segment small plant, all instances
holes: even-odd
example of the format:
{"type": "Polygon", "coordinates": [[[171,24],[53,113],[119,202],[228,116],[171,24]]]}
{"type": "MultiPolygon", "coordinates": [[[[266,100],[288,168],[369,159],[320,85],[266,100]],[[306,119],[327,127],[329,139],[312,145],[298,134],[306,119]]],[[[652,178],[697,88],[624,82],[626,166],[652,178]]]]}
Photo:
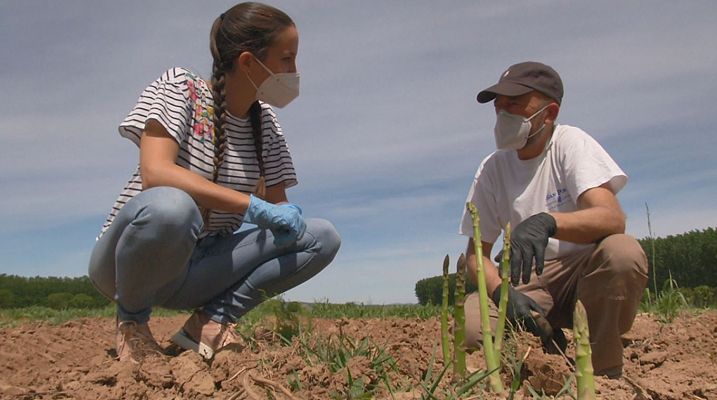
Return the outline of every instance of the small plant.
{"type": "Polygon", "coordinates": [[[435,393],[439,385],[448,369],[452,365],[452,361],[445,363],[443,367],[439,373],[435,378],[432,376],[433,366],[435,363],[435,349],[434,351],[429,364],[425,374],[422,378],[420,385],[424,392],[421,398],[424,399],[436,399],[435,393]]]}
{"type": "Polygon", "coordinates": [[[677,282],[672,278],[671,271],[669,277],[664,283],[662,291],[650,296],[649,289],[645,289],[642,301],[639,308],[644,312],[656,315],[659,320],[664,323],[668,323],[672,322],[682,309],[689,307],[689,303],[681,289],[678,287],[677,282]]]}
{"type": "Polygon", "coordinates": [[[301,305],[296,302],[290,302],[278,301],[273,303],[274,305],[273,309],[275,320],[274,332],[279,335],[282,340],[285,344],[290,344],[293,337],[299,335],[302,329],[300,317],[301,317],[302,313],[301,305]]]}
{"type": "Polygon", "coordinates": [[[533,348],[529,347],[528,348],[522,358],[518,359],[515,351],[513,351],[511,356],[513,357],[512,362],[509,364],[513,366],[512,372],[512,377],[508,399],[508,400],[512,400],[515,394],[519,389],[521,385],[522,381],[522,377],[521,373],[522,367],[530,353],[533,348]]]}
{"type": "Polygon", "coordinates": [[[345,371],[347,379],[347,386],[343,397],[352,399],[373,398],[372,394],[378,390],[380,383],[384,382],[389,393],[394,392],[388,377],[388,372],[399,370],[392,355],[374,343],[367,337],[357,342],[343,333],[343,329],[339,325],[339,335],[332,334],[326,338],[319,337],[310,341],[308,336],[303,334],[298,336],[301,350],[300,354],[307,365],[324,365],[333,373],[345,371]],[[352,374],[350,367],[351,360],[359,357],[367,359],[371,373],[365,374],[360,379],[352,374]]]}
{"type": "Polygon", "coordinates": [[[297,371],[293,370],[287,379],[289,389],[293,392],[300,391],[302,388],[301,382],[299,377],[297,371]]]}
{"type": "Polygon", "coordinates": [[[476,371],[469,375],[463,380],[459,382],[454,382],[453,386],[444,389],[441,393],[437,393],[438,387],[451,364],[451,363],[446,364],[441,370],[436,377],[433,377],[431,372],[435,361],[435,350],[426,373],[423,377],[420,385],[424,392],[421,396],[421,400],[428,400],[426,399],[436,400],[440,399],[453,400],[459,399],[470,392],[476,385],[487,377],[490,371],[481,370],[476,371]]]}
{"type": "Polygon", "coordinates": [[[660,320],[665,323],[670,323],[676,318],[680,311],[682,309],[687,307],[687,302],[684,298],[670,272],[669,278],[665,283],[662,291],[654,297],[655,299],[653,312],[657,314],[660,320]]]}

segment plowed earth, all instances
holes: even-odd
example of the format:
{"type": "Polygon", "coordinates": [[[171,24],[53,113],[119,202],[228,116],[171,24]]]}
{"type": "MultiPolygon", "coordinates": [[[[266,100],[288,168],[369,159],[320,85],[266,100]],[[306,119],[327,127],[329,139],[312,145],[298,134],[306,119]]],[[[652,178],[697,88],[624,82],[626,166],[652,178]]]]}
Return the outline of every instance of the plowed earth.
{"type": "MultiPolygon", "coordinates": [[[[351,387],[374,391],[375,398],[416,399],[424,397],[432,384],[442,369],[438,320],[378,319],[311,320],[306,331],[287,346],[273,333],[271,320],[254,327],[246,348],[219,352],[210,363],[191,352],[179,352],[169,345],[168,339],[182,324],[185,316],[154,318],[149,325],[169,355],[152,357],[140,365],[124,365],[114,360],[114,320],[107,318],[78,319],[59,325],[37,322],[27,322],[17,327],[0,329],[0,398],[37,399],[265,399],[315,399],[350,398],[351,387]],[[319,352],[330,348],[342,348],[353,355],[337,363],[319,360],[319,352]],[[379,362],[384,369],[374,367],[379,362]]],[[[638,315],[632,330],[624,338],[624,377],[616,380],[595,378],[599,399],[717,399],[717,310],[682,315],[670,324],[661,324],[649,315],[638,315]]],[[[543,354],[537,342],[527,335],[519,337],[517,350],[512,341],[507,344],[520,359],[528,352],[521,374],[522,386],[515,398],[534,398],[527,389],[528,384],[549,399],[561,390],[571,373],[568,363],[560,356],[543,354]]],[[[434,390],[436,398],[446,398],[459,385],[451,383],[452,376],[449,370],[434,390]]],[[[465,398],[505,398],[490,394],[480,382],[465,398]]],[[[469,371],[485,368],[479,351],[468,356],[469,371]]],[[[511,370],[504,368],[500,375],[508,387],[512,377],[511,370]]],[[[568,358],[575,352],[571,345],[567,351],[568,358]]],[[[575,394],[574,381],[569,392],[575,394]]]]}

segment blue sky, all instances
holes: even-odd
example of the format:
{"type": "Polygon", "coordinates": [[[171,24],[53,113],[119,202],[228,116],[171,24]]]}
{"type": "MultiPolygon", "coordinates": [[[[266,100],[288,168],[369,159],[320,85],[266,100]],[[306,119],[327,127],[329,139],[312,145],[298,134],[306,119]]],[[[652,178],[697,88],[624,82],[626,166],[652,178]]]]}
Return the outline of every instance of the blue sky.
{"type": "MultiPolygon", "coordinates": [[[[333,264],[312,280],[284,295],[290,300],[374,303],[415,302],[414,287],[416,280],[440,274],[442,258],[448,253],[455,260],[467,241],[456,233],[468,186],[481,159],[493,150],[493,107],[475,102],[476,92],[494,83],[508,64],[532,59],[552,65],[562,75],[566,93],[558,122],[581,127],[598,140],[631,178],[619,198],[628,217],[627,232],[639,238],[648,236],[645,203],[649,203],[653,233],[661,237],[716,225],[717,169],[714,95],[717,91],[716,1],[588,2],[550,1],[286,1],[270,2],[293,16],[300,33],[298,66],[302,75],[301,97],[277,112],[292,153],[301,184],[289,190],[289,198],[303,207],[306,215],[332,219],[343,237],[343,246],[333,264]]],[[[102,221],[137,162],[137,148],[117,134],[117,127],[146,85],[171,66],[186,66],[207,77],[211,67],[207,34],[214,18],[234,3],[177,1],[0,1],[0,83],[5,92],[0,109],[0,272],[28,276],[80,276],[86,274],[87,260],[102,221]]]]}

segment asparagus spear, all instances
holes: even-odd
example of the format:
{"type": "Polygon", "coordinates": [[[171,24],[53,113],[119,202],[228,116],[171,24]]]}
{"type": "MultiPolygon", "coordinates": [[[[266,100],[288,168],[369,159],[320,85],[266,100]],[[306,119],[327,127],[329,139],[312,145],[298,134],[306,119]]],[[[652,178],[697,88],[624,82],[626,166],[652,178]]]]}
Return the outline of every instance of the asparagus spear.
{"type": "Polygon", "coordinates": [[[454,367],[454,379],[461,379],[465,377],[466,370],[465,351],[465,313],[464,309],[465,287],[465,276],[466,266],[465,257],[462,253],[458,260],[457,267],[455,297],[454,316],[455,324],[454,347],[454,356],[455,360],[454,367]]]}
{"type": "Polygon", "coordinates": [[[449,278],[449,256],[446,254],[443,264],[443,280],[442,297],[441,320],[441,341],[444,365],[448,364],[450,360],[450,347],[448,323],[448,312],[449,278]]]}
{"type": "Polygon", "coordinates": [[[574,314],[574,333],[576,348],[576,372],[578,395],[578,400],[591,400],[595,399],[595,387],[592,362],[591,357],[591,350],[587,317],[586,311],[582,303],[578,300],[575,307],[574,314]]]}
{"type": "Polygon", "coordinates": [[[499,307],[498,318],[496,328],[494,348],[497,356],[500,357],[505,328],[508,298],[508,292],[510,268],[509,262],[510,256],[510,245],[511,227],[509,222],[505,229],[503,243],[502,258],[500,264],[502,282],[501,283],[501,296],[499,302],[499,307]]]}
{"type": "Polygon", "coordinates": [[[504,392],[499,373],[500,366],[499,361],[499,356],[495,351],[491,329],[488,308],[488,299],[481,241],[481,234],[479,224],[480,221],[477,209],[474,204],[467,202],[466,206],[472,217],[473,227],[474,232],[473,239],[475,251],[477,270],[476,272],[480,306],[482,334],[483,334],[483,349],[488,371],[494,371],[489,376],[489,380],[492,391],[499,393],[504,392]]]}

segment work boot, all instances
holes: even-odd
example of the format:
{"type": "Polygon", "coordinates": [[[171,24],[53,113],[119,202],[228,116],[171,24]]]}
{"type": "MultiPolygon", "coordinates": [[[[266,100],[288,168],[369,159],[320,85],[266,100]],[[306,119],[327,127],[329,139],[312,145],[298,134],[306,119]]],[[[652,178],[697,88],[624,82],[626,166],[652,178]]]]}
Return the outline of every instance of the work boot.
{"type": "Polygon", "coordinates": [[[603,370],[593,372],[595,376],[604,376],[608,378],[609,379],[620,379],[622,376],[622,366],[616,366],[618,367],[607,368],[603,370]]]}
{"type": "Polygon", "coordinates": [[[161,349],[154,338],[147,323],[138,323],[135,321],[118,321],[116,331],[116,345],[117,357],[120,362],[126,362],[139,363],[148,355],[159,355],[163,354],[161,349]]]}
{"type": "Polygon", "coordinates": [[[172,342],[185,349],[194,351],[198,353],[207,360],[212,358],[216,352],[223,349],[233,348],[240,350],[244,347],[242,339],[236,331],[236,324],[221,324],[210,319],[210,316],[200,311],[195,311],[180,330],[171,338],[172,342]]]}

